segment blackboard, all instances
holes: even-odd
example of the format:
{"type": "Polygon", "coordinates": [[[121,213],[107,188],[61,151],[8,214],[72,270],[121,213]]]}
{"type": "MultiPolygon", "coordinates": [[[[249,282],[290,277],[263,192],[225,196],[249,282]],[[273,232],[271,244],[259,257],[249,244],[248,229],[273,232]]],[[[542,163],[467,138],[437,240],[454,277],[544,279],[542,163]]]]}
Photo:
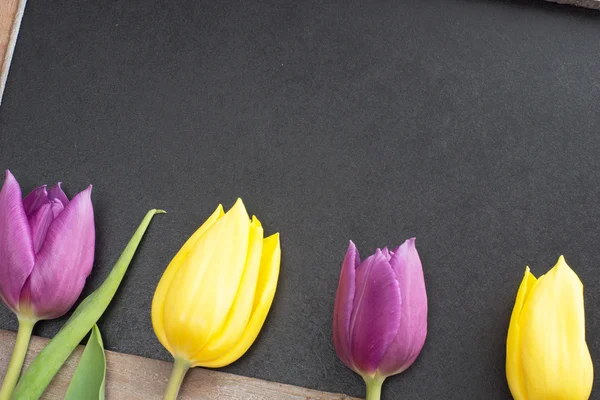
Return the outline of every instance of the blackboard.
{"type": "MultiPolygon", "coordinates": [[[[588,344],[596,365],[600,355],[600,132],[600,56],[600,20],[597,12],[537,1],[445,0],[369,1],[148,1],[133,0],[87,1],[54,0],[29,2],[0,112],[0,164],[13,172],[26,192],[40,184],[61,181],[70,196],[92,183],[97,229],[96,264],[83,294],[99,286],[147,209],[160,207],[169,211],[152,225],[113,304],[100,322],[107,349],[166,360],[171,358],[155,338],[150,321],[150,302],[161,273],[184,241],[221,202],[227,209],[241,196],[250,212],[259,216],[267,234],[280,232],[283,252],[280,280],[274,306],[256,343],[244,357],[224,371],[356,396],[363,395],[363,382],[336,358],[331,339],[331,315],[340,266],[350,238],[364,255],[415,236],[424,267],[430,307],[428,340],[417,362],[401,376],[389,379],[384,388],[385,399],[509,399],[504,370],[505,339],[512,305],[526,264],[537,275],[545,273],[562,253],[585,284],[588,344]]],[[[67,318],[39,324],[35,333],[50,338],[67,318]]],[[[16,329],[16,318],[2,307],[0,329],[16,329]]]]}

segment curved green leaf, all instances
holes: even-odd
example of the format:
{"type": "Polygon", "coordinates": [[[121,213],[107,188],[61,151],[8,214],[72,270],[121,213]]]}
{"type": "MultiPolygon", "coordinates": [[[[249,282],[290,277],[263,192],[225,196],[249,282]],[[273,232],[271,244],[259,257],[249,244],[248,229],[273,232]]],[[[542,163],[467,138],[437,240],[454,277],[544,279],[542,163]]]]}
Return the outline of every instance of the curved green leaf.
{"type": "Polygon", "coordinates": [[[65,396],[65,400],[104,400],[105,396],[105,387],[106,359],[101,335],[97,325],[93,326],[91,334],[84,351],[80,359],[65,396]]]}
{"type": "Polygon", "coordinates": [[[35,400],[39,399],[57,372],[72,352],[99,319],[108,306],[116,292],[140,242],[154,215],[158,213],[165,213],[161,210],[150,210],[145,217],[103,284],[86,298],[77,308],[67,322],[57,334],[36,357],[22,376],[13,394],[12,399],[17,400],[35,400]]]}

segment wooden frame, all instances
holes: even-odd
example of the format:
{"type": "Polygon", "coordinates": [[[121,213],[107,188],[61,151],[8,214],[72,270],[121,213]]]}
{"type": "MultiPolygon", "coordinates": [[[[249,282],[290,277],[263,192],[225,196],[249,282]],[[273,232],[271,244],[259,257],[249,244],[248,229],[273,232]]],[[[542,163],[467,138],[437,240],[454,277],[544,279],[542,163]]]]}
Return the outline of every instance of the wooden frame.
{"type": "Polygon", "coordinates": [[[600,0],[547,0],[549,1],[562,4],[567,4],[582,7],[594,9],[600,9],[600,0]]]}
{"type": "MultiPolygon", "coordinates": [[[[194,368],[188,372],[178,399],[184,400],[292,400],[359,400],[345,395],[324,392],[225,373],[213,370],[194,368]]],[[[113,400],[160,400],[165,389],[172,365],[171,363],[125,354],[106,351],[107,365],[106,398],[113,400]]],[[[47,390],[42,399],[58,400],[63,398],[84,347],[79,346],[70,357],[47,390]]],[[[4,376],[8,365],[16,337],[14,332],[0,330],[0,377],[4,376]]],[[[49,340],[33,336],[24,365],[29,365],[34,357],[49,340]]],[[[349,369],[347,374],[354,374],[349,369]]]]}
{"type": "Polygon", "coordinates": [[[0,104],[4,90],[19,30],[26,3],[26,0],[0,0],[0,104]]]}

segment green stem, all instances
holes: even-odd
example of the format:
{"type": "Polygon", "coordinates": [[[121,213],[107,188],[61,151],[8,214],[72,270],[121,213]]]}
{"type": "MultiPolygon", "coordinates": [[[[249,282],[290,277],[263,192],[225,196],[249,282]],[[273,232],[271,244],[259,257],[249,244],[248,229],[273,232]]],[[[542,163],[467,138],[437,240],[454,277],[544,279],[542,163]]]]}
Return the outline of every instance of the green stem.
{"type": "Polygon", "coordinates": [[[19,318],[19,326],[16,341],[12,355],[5,377],[4,381],[0,390],[0,400],[9,400],[18,381],[25,358],[29,344],[33,328],[36,322],[26,318],[19,318]]]}
{"type": "Polygon", "coordinates": [[[167,387],[164,394],[163,400],[176,400],[179,391],[183,380],[186,374],[190,367],[190,363],[187,361],[179,358],[175,358],[175,361],[167,387]]]}
{"type": "Polygon", "coordinates": [[[384,378],[374,377],[368,377],[364,378],[366,385],[366,400],[380,400],[381,396],[381,392],[383,381],[384,383],[384,378]]]}

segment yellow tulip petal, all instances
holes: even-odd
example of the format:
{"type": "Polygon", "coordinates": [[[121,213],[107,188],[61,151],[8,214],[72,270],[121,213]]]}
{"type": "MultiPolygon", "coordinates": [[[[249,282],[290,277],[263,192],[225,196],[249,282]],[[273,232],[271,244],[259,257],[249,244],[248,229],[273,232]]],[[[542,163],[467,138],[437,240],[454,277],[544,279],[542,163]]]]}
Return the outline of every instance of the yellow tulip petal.
{"type": "Polygon", "coordinates": [[[255,340],[263,325],[273,300],[278,280],[281,254],[279,239],[279,234],[274,234],[264,239],[260,268],[256,292],[253,305],[252,315],[245,330],[243,335],[234,347],[221,357],[201,364],[206,367],[217,368],[227,365],[235,361],[245,353],[255,340]]]}
{"type": "Polygon", "coordinates": [[[585,400],[589,398],[593,379],[593,366],[585,339],[585,326],[583,292],[583,284],[561,256],[556,266],[538,280],[538,283],[527,300],[519,319],[522,332],[521,353],[525,386],[528,400],[585,400]]]}
{"type": "Polygon", "coordinates": [[[521,330],[519,324],[519,318],[524,304],[537,280],[531,273],[529,267],[527,267],[524,276],[519,288],[510,321],[507,338],[506,359],[506,374],[510,390],[515,400],[526,400],[520,353],[521,330]]]}
{"type": "Polygon", "coordinates": [[[201,351],[194,357],[192,366],[203,366],[203,362],[212,360],[220,357],[230,350],[239,340],[245,330],[251,315],[256,290],[261,258],[263,242],[263,230],[260,223],[256,217],[253,217],[250,233],[248,253],[242,278],[235,300],[224,323],[218,331],[213,334],[211,339],[201,351]]]}
{"type": "Polygon", "coordinates": [[[164,329],[174,355],[189,361],[204,347],[214,332],[220,329],[226,318],[237,293],[246,261],[250,228],[250,219],[242,202],[239,198],[234,206],[221,218],[213,224],[205,234],[201,235],[187,256],[182,261],[172,281],[165,298],[164,308],[169,311],[163,315],[164,329]]]}
{"type": "Polygon", "coordinates": [[[169,343],[165,334],[163,321],[165,297],[175,275],[182,262],[189,253],[193,246],[202,235],[219,219],[224,215],[223,208],[220,203],[217,208],[209,218],[202,225],[186,242],[169,264],[162,276],[160,280],[154,295],[152,305],[152,323],[156,334],[160,342],[168,351],[172,353],[169,343]]]}

